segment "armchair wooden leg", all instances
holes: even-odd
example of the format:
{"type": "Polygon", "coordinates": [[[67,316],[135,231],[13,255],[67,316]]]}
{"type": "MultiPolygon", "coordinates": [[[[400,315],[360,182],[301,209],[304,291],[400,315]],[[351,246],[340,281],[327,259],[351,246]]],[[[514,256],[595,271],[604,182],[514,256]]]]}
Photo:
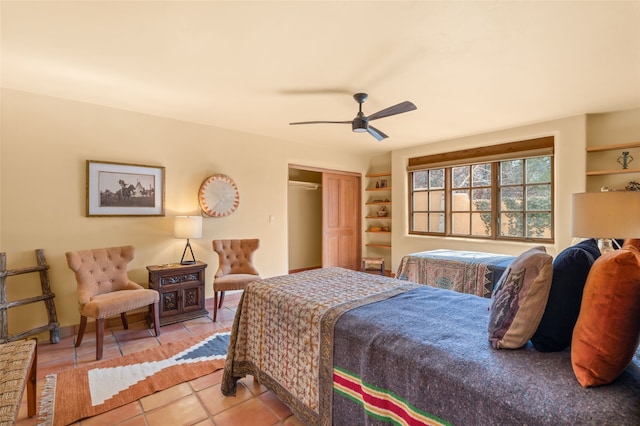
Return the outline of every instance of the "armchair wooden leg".
{"type": "Polygon", "coordinates": [[[124,329],[128,329],[128,320],[126,312],[122,312],[121,314],[121,318],[123,326],[124,329]]]}
{"type": "Polygon", "coordinates": [[[86,328],[87,321],[87,317],[81,315],[81,319],[78,332],[78,335],[76,339],[76,344],[74,346],[79,347],[82,341],[86,328]]]}
{"type": "Polygon", "coordinates": [[[36,401],[37,397],[36,394],[37,372],[37,341],[36,343],[32,359],[26,384],[28,407],[28,417],[33,417],[36,413],[36,401]]]}
{"type": "Polygon", "coordinates": [[[220,293],[220,299],[218,308],[222,308],[222,307],[224,300],[225,293],[226,292],[222,291],[220,293]]]}
{"type": "Polygon", "coordinates": [[[160,334],[160,329],[159,310],[159,302],[157,302],[151,305],[151,306],[153,317],[155,335],[156,335],[157,338],[160,334]]]}
{"type": "Polygon", "coordinates": [[[104,322],[105,322],[104,318],[97,318],[96,321],[96,360],[102,359],[103,355],[103,351],[104,329],[104,322]]]}
{"type": "Polygon", "coordinates": [[[217,317],[218,303],[218,291],[215,291],[214,289],[214,299],[213,318],[213,322],[216,322],[217,317]]]}

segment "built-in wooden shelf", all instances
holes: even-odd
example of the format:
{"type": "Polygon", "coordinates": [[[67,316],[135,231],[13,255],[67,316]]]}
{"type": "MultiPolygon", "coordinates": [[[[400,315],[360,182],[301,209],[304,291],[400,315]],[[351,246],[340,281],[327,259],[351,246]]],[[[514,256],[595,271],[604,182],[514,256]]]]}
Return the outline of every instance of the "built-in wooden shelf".
{"type": "Polygon", "coordinates": [[[640,169],[615,169],[613,170],[609,170],[587,171],[585,175],[590,176],[608,175],[615,174],[636,173],[640,173],[640,169]]]}
{"type": "Polygon", "coordinates": [[[391,245],[390,244],[376,243],[367,243],[366,246],[369,247],[381,248],[390,249],[391,247],[391,245]]]}
{"type": "MultiPolygon", "coordinates": [[[[369,173],[365,176],[368,180],[368,186],[365,191],[375,193],[382,191],[382,194],[376,195],[371,194],[366,197],[370,200],[365,203],[365,206],[372,206],[366,208],[365,220],[369,220],[390,221],[391,191],[392,187],[388,186],[391,182],[391,172],[369,173]],[[387,207],[387,216],[378,216],[376,211],[382,208],[387,207]],[[386,187],[375,187],[375,185],[381,185],[382,183],[386,187]]],[[[376,249],[391,250],[391,230],[382,231],[380,226],[374,227],[381,230],[369,230],[374,226],[369,225],[370,229],[364,230],[368,234],[365,243],[366,247],[372,250],[376,249]],[[372,239],[380,241],[369,241],[372,239]]],[[[376,256],[383,255],[386,261],[390,263],[390,257],[391,253],[379,253],[374,252],[376,256]]],[[[367,222],[371,224],[376,222],[367,222]]],[[[386,225],[384,228],[389,229],[386,225]]]]}
{"type": "Polygon", "coordinates": [[[622,149],[627,149],[640,147],[640,142],[632,142],[630,143],[618,144],[612,145],[608,145],[591,147],[587,147],[586,150],[588,152],[597,152],[622,149]]]}
{"type": "MultiPolygon", "coordinates": [[[[640,142],[633,142],[629,143],[617,144],[611,145],[595,146],[586,148],[587,153],[595,153],[607,151],[619,150],[623,150],[640,147],[640,142]]],[[[640,173],[640,169],[637,168],[633,169],[627,169],[617,168],[619,169],[601,170],[594,170],[586,172],[586,176],[600,176],[622,174],[629,174],[640,173]]]]}

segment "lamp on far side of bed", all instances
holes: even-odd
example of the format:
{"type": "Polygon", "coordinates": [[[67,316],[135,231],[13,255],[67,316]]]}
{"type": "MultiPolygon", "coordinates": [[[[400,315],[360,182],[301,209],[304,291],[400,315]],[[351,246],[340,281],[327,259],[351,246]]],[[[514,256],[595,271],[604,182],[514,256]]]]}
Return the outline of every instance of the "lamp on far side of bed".
{"type": "Polygon", "coordinates": [[[640,238],[640,191],[609,191],[605,192],[581,193],[572,194],[571,211],[571,233],[572,237],[591,238],[597,238],[599,248],[602,253],[613,250],[612,239],[640,238]]]}
{"type": "Polygon", "coordinates": [[[180,263],[183,265],[188,265],[195,264],[196,262],[190,243],[189,239],[194,238],[202,238],[202,216],[176,216],[174,223],[174,238],[187,239],[187,241],[180,263]],[[185,260],[185,256],[189,249],[191,256],[191,260],[185,260]]]}

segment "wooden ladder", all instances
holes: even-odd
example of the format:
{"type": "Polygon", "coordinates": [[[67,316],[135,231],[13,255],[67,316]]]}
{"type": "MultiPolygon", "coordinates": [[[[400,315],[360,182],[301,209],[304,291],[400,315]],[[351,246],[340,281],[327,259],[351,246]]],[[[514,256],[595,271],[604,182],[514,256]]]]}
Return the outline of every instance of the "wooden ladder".
{"type": "Polygon", "coordinates": [[[54,302],[54,295],[51,290],[48,274],[49,265],[47,265],[43,249],[35,249],[38,266],[9,270],[6,269],[6,253],[0,253],[0,343],[4,343],[19,340],[42,332],[48,330],[50,334],[50,343],[59,343],[60,339],[59,334],[59,325],[57,318],[54,302]],[[42,301],[45,303],[48,316],[48,324],[14,335],[9,335],[8,330],[8,308],[15,307],[42,301]],[[7,302],[6,293],[6,278],[12,276],[20,275],[35,272],[39,272],[42,291],[42,295],[27,298],[10,302],[7,302]]]}

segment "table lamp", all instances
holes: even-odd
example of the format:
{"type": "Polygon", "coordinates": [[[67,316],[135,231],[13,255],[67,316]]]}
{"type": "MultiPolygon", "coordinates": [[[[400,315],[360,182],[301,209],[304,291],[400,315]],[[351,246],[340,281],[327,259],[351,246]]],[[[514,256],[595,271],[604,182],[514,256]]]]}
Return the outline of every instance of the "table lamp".
{"type": "Polygon", "coordinates": [[[612,239],[640,238],[640,191],[609,191],[607,192],[581,193],[572,194],[571,211],[571,233],[572,237],[591,238],[597,238],[601,253],[614,250],[612,243],[612,239]]]}
{"type": "Polygon", "coordinates": [[[192,238],[202,238],[202,216],[176,216],[174,223],[174,238],[187,239],[187,242],[181,259],[180,264],[185,265],[191,265],[196,263],[196,261],[189,240],[192,238]],[[185,260],[185,256],[188,249],[191,255],[191,260],[185,260]]]}

